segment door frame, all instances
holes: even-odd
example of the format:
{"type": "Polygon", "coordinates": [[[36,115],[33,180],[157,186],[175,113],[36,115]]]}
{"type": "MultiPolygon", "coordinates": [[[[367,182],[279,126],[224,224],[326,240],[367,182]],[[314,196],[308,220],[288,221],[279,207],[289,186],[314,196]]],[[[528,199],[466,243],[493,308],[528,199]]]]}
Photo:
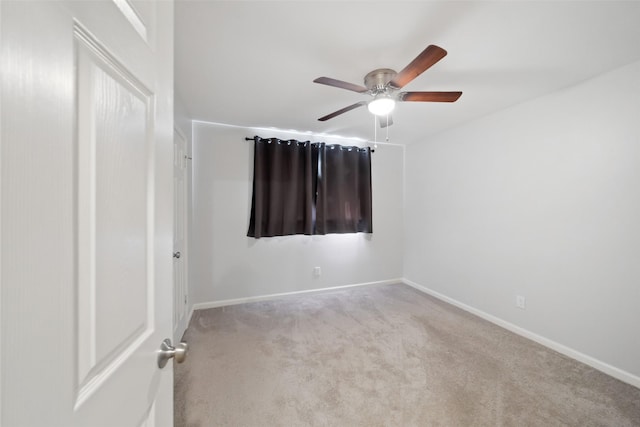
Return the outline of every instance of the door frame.
{"type": "MultiPolygon", "coordinates": [[[[174,324],[173,337],[174,342],[179,342],[187,328],[191,317],[189,283],[189,247],[190,241],[189,237],[190,233],[191,195],[191,145],[190,141],[178,127],[174,125],[174,139],[177,137],[183,140],[185,149],[184,154],[185,169],[184,184],[184,205],[183,220],[184,234],[183,247],[180,251],[184,270],[184,295],[186,300],[184,304],[184,317],[174,324]]],[[[174,279],[174,296],[176,293],[176,284],[174,279]]],[[[174,204],[176,201],[175,192],[176,190],[174,187],[174,204]]],[[[174,300],[174,305],[178,303],[174,300]]]]}

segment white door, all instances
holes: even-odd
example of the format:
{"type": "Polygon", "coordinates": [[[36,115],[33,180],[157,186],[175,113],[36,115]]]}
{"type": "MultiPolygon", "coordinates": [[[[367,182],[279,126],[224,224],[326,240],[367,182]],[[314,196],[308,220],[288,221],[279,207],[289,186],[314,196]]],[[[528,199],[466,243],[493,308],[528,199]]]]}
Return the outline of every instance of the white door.
{"type": "Polygon", "coordinates": [[[172,362],[162,369],[157,366],[157,352],[163,339],[172,336],[172,263],[173,3],[128,0],[15,2],[0,1],[2,85],[1,123],[1,253],[0,258],[2,334],[0,375],[1,387],[0,425],[5,426],[172,426],[172,362]]]}
{"type": "Polygon", "coordinates": [[[186,320],[188,298],[187,291],[187,198],[188,191],[187,180],[187,165],[188,157],[186,140],[177,130],[174,134],[174,244],[174,331],[173,335],[175,341],[180,340],[186,328],[186,320]]]}

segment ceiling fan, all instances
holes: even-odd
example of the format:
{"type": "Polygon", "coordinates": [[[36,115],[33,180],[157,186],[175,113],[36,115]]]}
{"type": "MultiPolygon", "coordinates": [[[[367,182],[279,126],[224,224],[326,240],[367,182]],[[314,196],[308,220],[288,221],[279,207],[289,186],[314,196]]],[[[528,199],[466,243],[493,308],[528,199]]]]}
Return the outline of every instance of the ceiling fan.
{"type": "Polygon", "coordinates": [[[319,77],[313,81],[317,83],[371,95],[374,99],[367,101],[360,101],[317,119],[321,121],[325,121],[362,106],[367,105],[370,112],[379,117],[380,126],[385,127],[393,123],[390,114],[394,107],[396,102],[454,102],[461,96],[462,92],[396,92],[447,55],[447,51],[435,45],[429,45],[410,63],[398,73],[391,69],[385,68],[377,69],[370,72],[364,77],[364,86],[350,83],[326,77],[319,77]],[[386,116],[386,120],[380,119],[386,116]]]}

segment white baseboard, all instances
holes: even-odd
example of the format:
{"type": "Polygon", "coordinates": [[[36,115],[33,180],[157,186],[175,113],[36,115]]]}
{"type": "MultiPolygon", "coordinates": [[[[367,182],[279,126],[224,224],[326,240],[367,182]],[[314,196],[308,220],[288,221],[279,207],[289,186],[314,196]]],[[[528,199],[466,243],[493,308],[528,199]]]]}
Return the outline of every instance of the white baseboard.
{"type": "Polygon", "coordinates": [[[539,335],[492,315],[465,304],[447,296],[407,279],[402,279],[402,282],[409,286],[468,312],[499,326],[551,349],[571,358],[581,362],[617,379],[634,386],[640,388],[640,377],[615,367],[571,348],[539,335]]]}
{"type": "Polygon", "coordinates": [[[256,296],[233,299],[221,300],[195,304],[192,306],[189,318],[190,320],[194,311],[199,310],[227,306],[260,301],[271,300],[286,297],[306,294],[323,293],[363,286],[403,283],[403,278],[394,279],[338,286],[306,290],[256,296]]]}

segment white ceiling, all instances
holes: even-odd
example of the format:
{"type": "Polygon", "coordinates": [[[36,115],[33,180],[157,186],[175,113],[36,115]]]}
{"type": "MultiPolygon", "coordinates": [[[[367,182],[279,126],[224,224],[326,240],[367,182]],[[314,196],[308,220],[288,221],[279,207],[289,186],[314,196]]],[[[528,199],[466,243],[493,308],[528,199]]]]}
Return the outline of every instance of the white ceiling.
{"type": "MultiPolygon", "coordinates": [[[[363,85],[363,75],[376,68],[402,69],[429,44],[439,45],[448,51],[447,56],[402,89],[407,91],[462,90],[463,96],[455,103],[399,103],[393,115],[395,124],[389,128],[390,143],[411,143],[436,133],[519,103],[568,87],[607,71],[640,60],[640,1],[391,1],[381,2],[359,1],[181,1],[175,4],[175,92],[193,119],[241,126],[306,131],[374,140],[374,117],[363,107],[324,122],[316,119],[358,101],[367,99],[368,95],[313,83],[316,77],[324,76],[363,85]]],[[[384,131],[378,131],[378,141],[384,140],[384,131]]]]}

